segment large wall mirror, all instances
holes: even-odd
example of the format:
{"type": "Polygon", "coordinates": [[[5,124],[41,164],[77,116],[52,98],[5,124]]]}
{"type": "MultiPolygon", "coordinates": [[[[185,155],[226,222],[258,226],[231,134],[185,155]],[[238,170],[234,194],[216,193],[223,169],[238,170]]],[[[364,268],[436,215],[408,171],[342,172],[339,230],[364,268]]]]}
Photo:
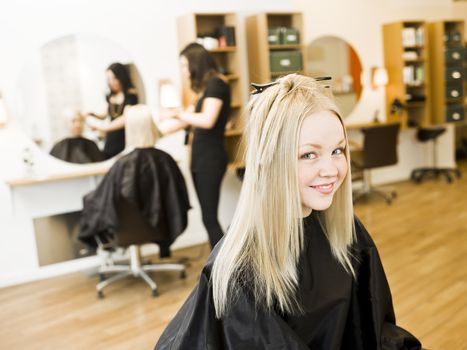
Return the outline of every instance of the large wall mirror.
{"type": "Polygon", "coordinates": [[[109,105],[107,100],[111,87],[108,74],[108,67],[114,63],[120,63],[128,74],[132,85],[132,94],[136,95],[138,103],[145,103],[144,88],[141,77],[128,52],[113,42],[93,35],[79,34],[60,37],[45,44],[28,58],[18,80],[18,94],[17,119],[24,130],[42,150],[49,154],[53,149],[61,148],[58,152],[53,151],[53,155],[62,160],[78,163],[94,162],[110,158],[99,154],[91,156],[81,153],[103,151],[106,135],[95,127],[102,123],[109,123],[109,105]],[[74,147],[78,148],[73,157],[67,157],[74,147]],[[93,112],[102,118],[91,117],[88,112],[93,112]]]}
{"type": "Polygon", "coordinates": [[[350,114],[360,99],[362,88],[360,76],[361,76],[362,68],[361,62],[356,52],[351,45],[342,39],[334,36],[323,36],[311,42],[307,47],[307,70],[310,75],[314,77],[321,76],[330,76],[333,78],[332,83],[333,92],[338,106],[344,118],[350,114]]]}

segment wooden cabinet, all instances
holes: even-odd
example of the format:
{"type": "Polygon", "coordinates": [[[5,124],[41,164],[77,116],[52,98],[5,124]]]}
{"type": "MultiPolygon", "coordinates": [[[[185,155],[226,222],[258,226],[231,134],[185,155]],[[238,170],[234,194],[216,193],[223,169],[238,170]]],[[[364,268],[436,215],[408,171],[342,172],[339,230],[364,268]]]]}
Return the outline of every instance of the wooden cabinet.
{"type": "Polygon", "coordinates": [[[297,73],[306,74],[305,66],[306,64],[306,52],[303,43],[303,21],[301,13],[263,13],[247,17],[246,23],[249,71],[249,82],[261,83],[265,83],[290,73],[297,73]]]}
{"type": "Polygon", "coordinates": [[[388,83],[386,87],[386,110],[387,120],[401,122],[403,127],[412,126],[412,127],[427,126],[431,124],[431,105],[430,56],[428,50],[428,27],[424,21],[403,21],[383,25],[384,64],[388,72],[388,83]]]}
{"type": "MultiPolygon", "coordinates": [[[[236,14],[230,13],[191,13],[177,18],[178,40],[179,52],[188,44],[207,37],[217,39],[215,40],[210,39],[208,51],[212,54],[218,65],[221,73],[228,79],[231,89],[231,115],[225,131],[225,144],[229,159],[230,166],[236,167],[242,165],[241,137],[243,132],[243,85],[240,72],[238,41],[237,20],[236,14]],[[221,34],[228,31],[228,38],[221,34]]],[[[182,91],[182,99],[185,106],[191,103],[198,97],[189,87],[189,82],[183,80],[182,91]]],[[[204,47],[208,46],[205,42],[204,47]]]]}
{"type": "Polygon", "coordinates": [[[464,21],[437,21],[428,23],[430,44],[431,70],[432,115],[434,123],[440,123],[461,122],[465,121],[465,110],[464,99],[466,95],[464,84],[466,72],[464,61],[466,53],[464,46],[464,21]]]}

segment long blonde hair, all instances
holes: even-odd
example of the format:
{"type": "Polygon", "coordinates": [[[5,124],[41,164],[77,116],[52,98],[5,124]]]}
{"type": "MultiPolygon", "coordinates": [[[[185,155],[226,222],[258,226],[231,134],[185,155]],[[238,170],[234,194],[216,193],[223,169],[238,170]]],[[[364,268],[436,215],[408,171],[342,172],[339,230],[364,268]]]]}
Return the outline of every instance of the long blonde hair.
{"type": "MultiPolygon", "coordinates": [[[[303,247],[302,207],[298,179],[298,147],[299,133],[304,119],[313,113],[322,110],[329,110],[335,113],[342,122],[338,109],[327,90],[313,78],[292,74],[280,79],[277,83],[251,99],[248,108],[248,118],[245,137],[246,151],[245,160],[246,170],[238,204],[230,227],[214,263],[211,279],[216,317],[220,318],[225,315],[240,288],[247,286],[252,290],[256,304],[269,310],[276,306],[283,313],[299,312],[301,308],[295,296],[298,283],[297,263],[303,247]]],[[[349,273],[353,274],[349,250],[354,238],[354,228],[349,157],[348,147],[346,147],[346,155],[349,171],[341,186],[335,193],[333,203],[327,210],[320,212],[319,219],[330,244],[332,252],[337,260],[349,273]]]]}
{"type": "Polygon", "coordinates": [[[152,116],[152,114],[148,106],[141,104],[137,105],[127,106],[124,111],[125,125],[125,145],[128,151],[134,148],[145,148],[154,147],[157,141],[160,137],[160,132],[157,128],[152,116]]]}

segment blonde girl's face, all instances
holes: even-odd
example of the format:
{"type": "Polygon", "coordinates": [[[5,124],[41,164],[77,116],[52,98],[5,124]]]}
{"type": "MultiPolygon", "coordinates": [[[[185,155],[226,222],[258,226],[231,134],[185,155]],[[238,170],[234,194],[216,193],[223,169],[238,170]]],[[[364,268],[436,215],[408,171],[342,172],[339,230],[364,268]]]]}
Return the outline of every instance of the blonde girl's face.
{"type": "Polygon", "coordinates": [[[346,143],[344,131],[343,127],[339,119],[333,112],[327,110],[323,110],[313,113],[305,118],[301,127],[299,139],[298,170],[298,174],[302,207],[304,216],[308,216],[312,210],[324,210],[330,207],[335,193],[342,183],[347,173],[348,167],[345,153],[346,143]]]}

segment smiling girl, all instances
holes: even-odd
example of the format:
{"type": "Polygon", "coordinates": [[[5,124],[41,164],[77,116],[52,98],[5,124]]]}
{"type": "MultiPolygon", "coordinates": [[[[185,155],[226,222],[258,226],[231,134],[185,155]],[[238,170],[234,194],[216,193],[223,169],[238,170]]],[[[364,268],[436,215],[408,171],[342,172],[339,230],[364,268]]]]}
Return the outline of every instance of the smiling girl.
{"type": "Polygon", "coordinates": [[[215,248],[202,272],[198,285],[162,335],[155,349],[319,349],[323,350],[352,349],[420,349],[420,342],[408,332],[396,326],[390,291],[376,247],[366,230],[353,214],[350,170],[347,138],[339,112],[328,90],[313,78],[296,75],[289,75],[266,87],[260,88],[250,101],[248,124],[246,128],[246,171],[238,205],[229,231],[215,248]]]}

